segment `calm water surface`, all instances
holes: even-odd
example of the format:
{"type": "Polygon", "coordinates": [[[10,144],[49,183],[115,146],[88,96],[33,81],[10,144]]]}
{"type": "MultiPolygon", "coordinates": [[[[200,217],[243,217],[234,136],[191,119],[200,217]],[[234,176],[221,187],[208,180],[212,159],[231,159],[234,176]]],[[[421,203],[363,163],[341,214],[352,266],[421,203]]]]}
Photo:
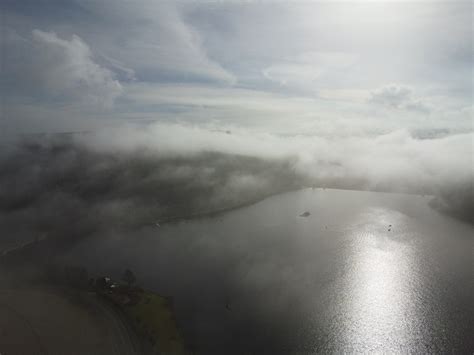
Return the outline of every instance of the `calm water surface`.
{"type": "Polygon", "coordinates": [[[428,206],[430,197],[411,195],[335,190],[307,189],[271,197],[254,205],[217,216],[144,230],[127,236],[112,236],[84,242],[66,257],[106,273],[118,276],[126,266],[137,274],[141,284],[162,294],[172,296],[179,324],[190,347],[200,353],[270,353],[367,352],[473,353],[473,256],[474,227],[439,214],[428,206]],[[305,210],[311,213],[308,217],[299,217],[305,210]]]}

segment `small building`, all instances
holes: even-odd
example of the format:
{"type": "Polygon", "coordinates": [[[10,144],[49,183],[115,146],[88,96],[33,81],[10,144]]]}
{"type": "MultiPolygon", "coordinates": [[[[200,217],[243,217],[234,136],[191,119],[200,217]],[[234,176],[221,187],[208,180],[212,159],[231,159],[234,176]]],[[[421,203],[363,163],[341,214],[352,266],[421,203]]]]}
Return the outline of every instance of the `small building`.
{"type": "Polygon", "coordinates": [[[114,282],[108,277],[100,277],[96,279],[96,288],[100,290],[108,290],[112,288],[114,284],[114,282]]]}

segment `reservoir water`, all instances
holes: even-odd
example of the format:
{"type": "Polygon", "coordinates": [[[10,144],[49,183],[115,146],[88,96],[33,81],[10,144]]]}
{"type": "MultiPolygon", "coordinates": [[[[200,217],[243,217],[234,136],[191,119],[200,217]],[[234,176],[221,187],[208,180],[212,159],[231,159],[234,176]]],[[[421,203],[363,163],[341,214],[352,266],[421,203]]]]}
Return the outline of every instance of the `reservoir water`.
{"type": "Polygon", "coordinates": [[[306,189],[274,196],[251,206],[214,216],[155,227],[146,227],[139,233],[105,236],[99,239],[85,240],[63,257],[102,273],[119,276],[124,268],[132,268],[142,286],[172,297],[178,322],[190,347],[198,353],[318,353],[323,352],[470,353],[474,351],[473,245],[474,227],[430,209],[428,196],[322,189],[306,189]]]}

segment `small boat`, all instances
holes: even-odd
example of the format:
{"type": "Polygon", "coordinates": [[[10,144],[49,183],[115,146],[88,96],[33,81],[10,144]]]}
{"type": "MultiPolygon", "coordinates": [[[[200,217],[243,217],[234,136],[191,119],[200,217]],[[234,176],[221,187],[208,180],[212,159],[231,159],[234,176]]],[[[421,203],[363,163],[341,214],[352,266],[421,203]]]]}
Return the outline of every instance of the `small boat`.
{"type": "Polygon", "coordinates": [[[308,211],[306,211],[298,216],[302,217],[306,217],[310,216],[310,212],[308,211]]]}

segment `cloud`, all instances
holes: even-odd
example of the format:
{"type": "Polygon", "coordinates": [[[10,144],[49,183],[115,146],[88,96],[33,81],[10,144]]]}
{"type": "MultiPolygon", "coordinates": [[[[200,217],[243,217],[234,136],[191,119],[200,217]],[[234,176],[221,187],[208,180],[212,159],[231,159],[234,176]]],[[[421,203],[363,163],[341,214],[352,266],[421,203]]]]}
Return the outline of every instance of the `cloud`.
{"type": "Polygon", "coordinates": [[[464,6],[400,3],[362,5],[322,3],[225,3],[133,1],[117,0],[112,7],[108,1],[80,0],[42,3],[26,0],[21,5],[11,1],[1,5],[6,14],[6,29],[17,34],[17,40],[7,40],[5,78],[2,82],[7,111],[12,114],[8,124],[22,131],[35,131],[43,124],[44,130],[57,131],[56,127],[76,127],[95,120],[93,127],[110,124],[114,120],[167,120],[231,124],[289,133],[311,129],[311,133],[357,133],[371,126],[387,132],[395,129],[469,127],[468,115],[454,113],[472,102],[472,85],[466,64],[458,65],[460,60],[467,63],[471,22],[464,6]],[[81,70],[67,72],[66,80],[59,80],[56,72],[70,57],[69,52],[82,58],[81,70]],[[412,93],[405,97],[402,89],[387,92],[369,91],[390,82],[410,83],[412,93]],[[115,105],[110,115],[92,110],[98,101],[104,106],[115,105]],[[388,7],[393,17],[388,23],[380,20],[388,7]],[[44,120],[47,105],[55,119],[44,120]],[[38,29],[49,35],[31,36],[33,29],[38,29]],[[71,109],[65,102],[83,104],[71,109]],[[57,57],[52,64],[45,52],[57,57]],[[360,23],[361,17],[369,20],[360,23]]]}
{"type": "Polygon", "coordinates": [[[278,83],[280,86],[286,86],[307,87],[314,83],[314,81],[318,79],[323,72],[321,68],[314,67],[310,65],[305,65],[290,63],[286,64],[275,64],[263,70],[263,75],[267,78],[278,83]]]}
{"type": "Polygon", "coordinates": [[[12,92],[19,96],[41,98],[43,103],[62,102],[78,104],[86,104],[88,108],[93,107],[111,107],[114,101],[122,92],[122,86],[116,79],[112,71],[100,65],[94,60],[94,56],[89,46],[78,35],[72,35],[69,40],[61,38],[54,32],[47,32],[36,29],[31,32],[31,37],[22,37],[18,34],[12,33],[7,40],[6,47],[8,51],[6,63],[7,71],[6,81],[12,92]]]}
{"type": "Polygon", "coordinates": [[[428,139],[417,139],[404,130],[381,135],[353,137],[283,136],[237,129],[229,133],[188,125],[156,123],[145,127],[125,127],[103,130],[77,136],[71,135],[27,137],[23,144],[0,151],[0,226],[8,243],[28,240],[36,233],[47,232],[62,238],[91,236],[100,237],[104,232],[127,231],[130,235],[158,220],[233,207],[260,199],[272,194],[311,185],[341,188],[412,192],[439,196],[439,208],[464,218],[472,217],[473,179],[471,146],[473,134],[460,134],[428,139]]]}
{"type": "Polygon", "coordinates": [[[314,93],[318,86],[324,85],[325,81],[318,83],[319,80],[332,75],[336,72],[340,72],[354,64],[358,56],[352,53],[334,52],[305,52],[299,55],[291,57],[282,62],[273,64],[269,66],[262,71],[263,75],[268,79],[273,81],[284,87],[306,93],[314,93]]]}
{"type": "Polygon", "coordinates": [[[420,99],[414,97],[412,88],[408,86],[396,84],[390,84],[372,91],[369,101],[370,102],[390,108],[395,109],[402,109],[422,112],[425,113],[429,113],[430,111],[429,107],[420,99]]]}
{"type": "Polygon", "coordinates": [[[405,130],[401,130],[384,134],[352,136],[280,135],[235,128],[230,134],[189,124],[174,124],[154,123],[140,128],[124,127],[99,131],[92,135],[83,136],[80,140],[91,150],[97,152],[115,152],[148,151],[151,155],[164,156],[190,156],[205,152],[218,152],[222,154],[249,156],[265,160],[292,160],[292,166],[298,175],[339,187],[348,187],[377,190],[406,191],[433,194],[446,187],[460,185],[472,180],[472,169],[468,168],[472,158],[471,146],[472,132],[461,134],[445,134],[439,137],[421,139],[405,130]]]}
{"type": "Polygon", "coordinates": [[[28,140],[8,152],[3,151],[0,156],[0,227],[6,237],[0,239],[0,247],[5,245],[5,240],[14,243],[29,239],[31,235],[46,232],[52,237],[71,238],[91,236],[100,237],[100,232],[115,230],[135,231],[154,224],[157,220],[164,221],[176,216],[185,216],[228,208],[260,199],[272,194],[301,186],[303,181],[295,175],[290,161],[278,159],[264,159],[253,156],[244,156],[232,153],[219,152],[213,149],[213,144],[203,149],[204,140],[218,135],[195,130],[195,134],[203,136],[196,144],[185,148],[180,144],[163,138],[180,132],[178,127],[160,127],[166,135],[154,137],[162,142],[153,147],[148,142],[143,141],[147,148],[136,140],[147,137],[139,132],[128,130],[132,135],[129,142],[121,142],[120,147],[109,141],[105,144],[104,136],[88,136],[84,140],[69,136],[40,137],[28,140]]]}
{"type": "Polygon", "coordinates": [[[94,104],[107,106],[111,106],[114,100],[121,93],[122,88],[119,82],[115,80],[112,72],[106,68],[100,66],[94,62],[92,53],[88,45],[79,37],[74,34],[70,40],[60,39],[55,32],[45,32],[38,30],[33,30],[33,38],[37,47],[42,53],[44,62],[40,63],[43,69],[43,82],[44,88],[56,96],[71,96],[89,104],[94,104]]]}
{"type": "MultiPolygon", "coordinates": [[[[153,84],[134,83],[128,86],[124,97],[127,101],[129,111],[140,110],[143,118],[145,109],[148,109],[146,116],[149,120],[184,121],[204,125],[228,125],[251,128],[272,133],[291,134],[307,134],[321,136],[334,136],[369,135],[382,132],[388,133],[397,130],[411,130],[448,129],[452,131],[470,131],[469,115],[460,112],[450,120],[443,110],[432,111],[428,121],[425,116],[414,110],[387,109],[377,110],[380,104],[368,103],[370,96],[370,90],[316,90],[316,97],[309,97],[306,93],[302,95],[290,95],[286,93],[237,87],[216,87],[208,85],[153,84]]],[[[441,106],[448,105],[439,98],[436,102],[444,102],[441,106]]]]}
{"type": "Polygon", "coordinates": [[[81,5],[91,13],[105,20],[105,26],[97,25],[107,32],[107,37],[97,39],[102,51],[108,56],[121,61],[128,67],[133,68],[138,80],[148,82],[170,81],[183,82],[210,82],[224,84],[234,84],[237,78],[217,62],[208,56],[201,35],[183,19],[182,6],[169,2],[159,2],[146,0],[129,2],[131,1],[116,1],[112,10],[106,2],[90,1],[81,1],[81,5]]]}
{"type": "MultiPolygon", "coordinates": [[[[9,151],[0,150],[0,250],[31,241],[35,236],[52,238],[48,262],[72,262],[87,265],[98,273],[111,274],[131,265],[147,286],[174,296],[189,339],[198,339],[199,343],[221,349],[235,342],[235,333],[241,338],[242,351],[255,347],[253,335],[258,331],[272,329],[256,340],[262,350],[266,344],[294,349],[296,345],[288,344],[288,329],[293,329],[308,311],[306,306],[292,309],[288,317],[286,302],[297,305],[301,295],[299,287],[269,303],[267,294],[260,291],[276,284],[281,290],[281,261],[286,260],[291,269],[282,269],[299,286],[299,269],[291,270],[294,259],[285,260],[290,255],[300,258],[304,254],[291,252],[295,237],[285,229],[302,210],[292,211],[287,221],[261,238],[253,238],[255,230],[230,230],[218,218],[216,224],[219,238],[210,238],[207,223],[182,223],[183,234],[168,235],[166,225],[158,229],[155,225],[175,216],[187,216],[236,206],[264,198],[272,194],[311,185],[330,187],[414,192],[439,195],[434,206],[446,212],[472,221],[473,209],[472,133],[420,140],[403,130],[375,136],[330,137],[318,136],[283,136],[238,129],[228,133],[190,125],[156,123],[142,128],[125,127],[102,130],[79,136],[34,137],[9,151]],[[237,323],[220,322],[217,304],[224,308],[229,298],[240,316],[237,323]],[[274,328],[260,322],[266,312],[273,317],[286,319],[274,328]],[[105,264],[106,269],[97,268],[96,257],[103,258],[104,253],[111,256],[105,264]],[[247,300],[239,295],[249,287],[258,291],[247,300]],[[203,286],[205,293],[191,294],[188,289],[203,286]],[[267,258],[270,244],[272,257],[267,258]],[[211,324],[210,330],[203,322],[211,324]]],[[[323,263],[333,256],[324,249],[310,259],[323,263]]],[[[244,221],[250,217],[243,214],[237,220],[244,221]]],[[[313,267],[324,274],[326,268],[313,267]]],[[[335,217],[330,209],[327,220],[335,217]]],[[[298,198],[295,206],[302,206],[298,198]]]]}

